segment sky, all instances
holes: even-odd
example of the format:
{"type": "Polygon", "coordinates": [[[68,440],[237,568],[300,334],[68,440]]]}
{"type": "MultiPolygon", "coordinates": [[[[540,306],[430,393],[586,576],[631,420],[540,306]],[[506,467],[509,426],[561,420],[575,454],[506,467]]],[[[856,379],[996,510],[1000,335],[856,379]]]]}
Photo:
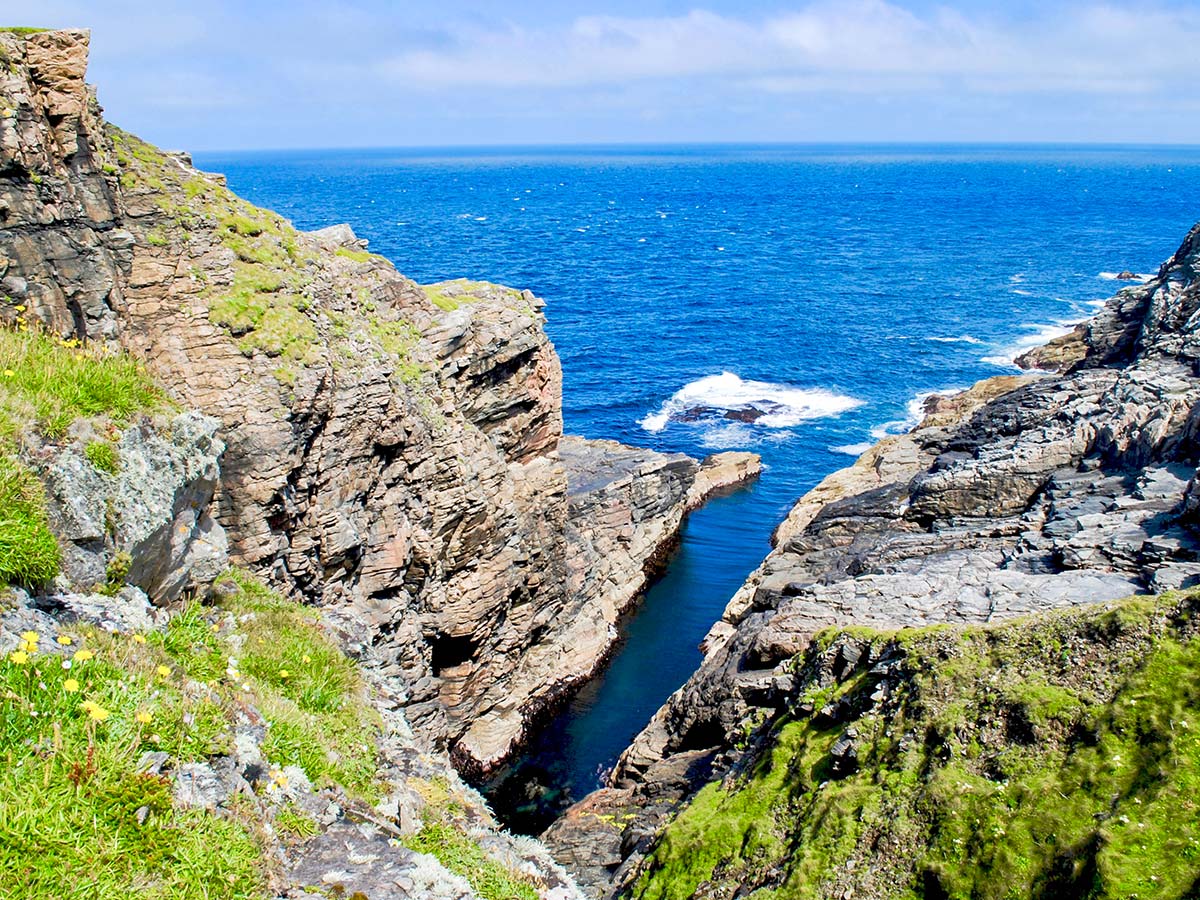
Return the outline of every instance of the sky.
{"type": "Polygon", "coordinates": [[[159,145],[200,151],[287,148],[733,142],[1021,142],[1200,144],[1200,101],[1195,60],[1200,41],[1200,0],[1169,3],[929,2],[922,0],[737,0],[536,0],[484,3],[467,0],[298,0],[275,4],[261,0],[133,3],[122,0],[0,0],[0,24],[92,28],[90,76],[110,120],[159,145]]]}

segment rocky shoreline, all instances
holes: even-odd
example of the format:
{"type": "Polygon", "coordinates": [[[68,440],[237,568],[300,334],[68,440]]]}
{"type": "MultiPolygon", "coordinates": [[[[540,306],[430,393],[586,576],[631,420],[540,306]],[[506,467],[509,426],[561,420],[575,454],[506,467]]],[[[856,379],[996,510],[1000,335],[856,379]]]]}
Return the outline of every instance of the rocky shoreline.
{"type": "Polygon", "coordinates": [[[988,379],[962,394],[936,401],[923,422],[908,434],[887,438],[803,497],[775,533],[775,549],[735,596],[705,641],[702,667],[665,704],[622,756],[608,786],[582,800],[542,836],[558,858],[594,897],[612,896],[634,884],[667,823],[695,792],[738,765],[747,722],[764,733],[788,709],[794,683],[793,662],[828,627],[894,629],[943,624],[982,624],[1200,584],[1200,540],[1194,526],[1200,355],[1192,322],[1200,301],[1200,225],[1151,282],[1120,291],[1095,318],[1023,360],[1049,374],[988,379]]]}

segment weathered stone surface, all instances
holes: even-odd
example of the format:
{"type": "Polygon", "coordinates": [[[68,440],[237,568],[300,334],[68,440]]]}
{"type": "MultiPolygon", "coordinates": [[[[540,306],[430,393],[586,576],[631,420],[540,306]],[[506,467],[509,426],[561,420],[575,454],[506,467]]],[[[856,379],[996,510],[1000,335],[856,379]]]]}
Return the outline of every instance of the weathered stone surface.
{"type": "MultiPolygon", "coordinates": [[[[662,820],[664,796],[686,797],[674,772],[696,753],[707,753],[721,770],[744,722],[775,714],[787,693],[788,666],[816,632],[833,625],[866,625],[884,629],[944,623],[986,623],[1031,613],[1199,583],[1200,537],[1196,530],[1197,423],[1200,419],[1200,278],[1199,225],[1153,281],[1121,291],[1071,338],[1080,345],[1056,357],[1060,375],[984,381],[968,392],[932,403],[927,419],[909,434],[886,439],[802,498],[776,533],[776,548],[733,599],[705,641],[702,667],[666,703],[620,759],[607,790],[586,799],[545,835],[558,857],[598,897],[619,887],[636,866],[641,836],[662,820]],[[619,861],[581,853],[591,811],[622,823],[619,861]]],[[[842,766],[853,766],[854,740],[850,734],[838,744],[842,766]]]]}
{"type": "Polygon", "coordinates": [[[96,436],[88,434],[62,448],[46,447],[28,454],[46,486],[51,523],[63,552],[63,572],[69,587],[86,591],[105,584],[112,574],[108,568],[124,553],[129,564],[121,565],[116,590],[124,582],[144,590],[156,603],[175,601],[184,590],[210,584],[228,565],[225,530],[209,514],[224,444],[216,435],[219,425],[216,419],[188,412],[158,426],[146,421],[125,429],[115,442],[119,466],[115,474],[98,470],[84,457],[84,447],[96,436]]]}
{"type": "Polygon", "coordinates": [[[53,523],[65,540],[70,581],[88,590],[104,582],[119,550],[134,558],[128,579],[162,603],[212,579],[227,561],[254,569],[291,594],[325,607],[346,642],[398,687],[415,732],[432,747],[450,749],[464,771],[484,772],[505,758],[537,713],[592,672],[615,638],[614,624],[669,545],[686,508],[718,485],[746,477],[754,464],[743,456],[707,465],[695,487],[696,463],[612,447],[606,453],[614,469],[593,488],[571,490],[558,446],[562,437],[560,365],[543,329],[542,302],[528,292],[464,279],[421,288],[369,253],[347,224],[305,233],[227,193],[222,177],[196,171],[185,153],[164,153],[107,124],[83,81],[88,35],[53,31],[30,39],[1,33],[0,98],[13,114],[0,118],[0,276],[8,290],[0,318],[14,321],[19,307],[54,333],[118,346],[140,359],[181,405],[219,421],[217,430],[178,420],[166,430],[140,425],[123,432],[119,475],[99,474],[79,454],[87,436],[45,452],[37,467],[51,487],[53,523]]]}

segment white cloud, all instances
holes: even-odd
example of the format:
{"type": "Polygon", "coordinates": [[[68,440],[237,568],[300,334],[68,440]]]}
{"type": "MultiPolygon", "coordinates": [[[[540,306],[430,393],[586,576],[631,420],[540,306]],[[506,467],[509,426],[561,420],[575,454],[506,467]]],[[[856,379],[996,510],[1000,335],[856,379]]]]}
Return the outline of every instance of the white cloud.
{"type": "Polygon", "coordinates": [[[514,24],[489,30],[474,26],[461,31],[454,46],[404,51],[378,62],[376,72],[393,83],[427,88],[486,87],[572,87],[682,78],[731,76],[744,86],[772,93],[816,91],[914,91],[946,83],[981,92],[1067,92],[1124,94],[1151,91],[1192,74],[1191,49],[1200,41],[1200,15],[1191,9],[1134,9],[1102,5],[1045,11],[1026,21],[1011,21],[942,9],[921,16],[887,0],[819,1],[789,12],[754,20],[699,10],[675,17],[582,16],[559,28],[533,28],[514,24]]]}

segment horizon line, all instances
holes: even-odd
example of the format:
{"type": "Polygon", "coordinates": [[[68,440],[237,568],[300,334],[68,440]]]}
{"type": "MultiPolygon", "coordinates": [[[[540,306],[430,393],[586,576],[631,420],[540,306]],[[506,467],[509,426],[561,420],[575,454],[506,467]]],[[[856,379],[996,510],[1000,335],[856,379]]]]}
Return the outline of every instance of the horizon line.
{"type": "Polygon", "coordinates": [[[699,141],[622,141],[473,144],[374,144],[327,146],[232,147],[174,151],[198,154],[277,153],[377,151],[496,151],[706,148],[726,149],[853,148],[886,149],[891,148],[1004,149],[1125,150],[1185,150],[1200,151],[1200,143],[1037,140],[1003,141],[971,140],[819,140],[803,141],[783,140],[699,141]]]}

